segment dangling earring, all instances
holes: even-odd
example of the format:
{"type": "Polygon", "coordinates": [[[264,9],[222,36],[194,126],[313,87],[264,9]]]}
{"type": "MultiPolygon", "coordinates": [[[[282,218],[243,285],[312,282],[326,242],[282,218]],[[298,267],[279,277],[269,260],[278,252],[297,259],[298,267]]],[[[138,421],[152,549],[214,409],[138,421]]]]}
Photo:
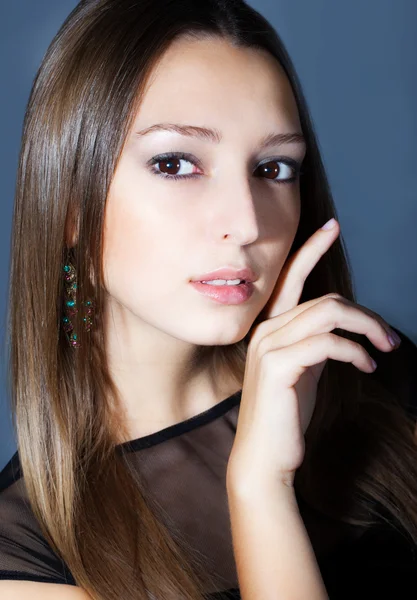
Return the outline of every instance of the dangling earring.
{"type": "MultiPolygon", "coordinates": [[[[78,311],[76,301],[77,281],[75,268],[71,262],[67,261],[67,263],[63,268],[64,273],[65,297],[65,311],[66,315],[63,318],[63,328],[67,336],[67,338],[71,346],[78,348],[80,345],[75,331],[71,319],[78,311]]],[[[86,331],[90,331],[93,324],[92,321],[92,316],[94,308],[93,302],[90,300],[86,300],[83,304],[85,315],[83,319],[86,331]]]]}

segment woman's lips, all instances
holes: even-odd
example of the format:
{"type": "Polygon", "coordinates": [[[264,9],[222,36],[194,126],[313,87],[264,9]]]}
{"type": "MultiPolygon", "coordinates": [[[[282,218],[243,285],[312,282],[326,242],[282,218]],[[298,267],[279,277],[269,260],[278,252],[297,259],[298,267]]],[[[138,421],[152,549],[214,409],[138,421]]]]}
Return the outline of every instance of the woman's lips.
{"type": "Polygon", "coordinates": [[[253,282],[257,280],[257,276],[255,272],[249,267],[234,268],[230,266],[226,266],[218,269],[215,271],[198,276],[194,277],[191,281],[197,282],[206,281],[210,281],[218,279],[225,280],[233,280],[238,279],[243,280],[246,282],[253,282]]]}
{"type": "Polygon", "coordinates": [[[215,285],[205,284],[201,282],[190,282],[192,286],[200,293],[221,304],[234,305],[240,304],[248,300],[252,295],[256,287],[250,282],[241,283],[237,285],[215,285]]]}

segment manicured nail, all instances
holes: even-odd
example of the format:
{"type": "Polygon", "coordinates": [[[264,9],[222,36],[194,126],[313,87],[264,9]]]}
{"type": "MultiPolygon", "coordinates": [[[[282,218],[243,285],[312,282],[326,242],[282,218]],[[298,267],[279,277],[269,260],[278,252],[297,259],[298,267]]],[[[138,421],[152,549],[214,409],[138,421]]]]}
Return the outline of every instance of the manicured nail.
{"type": "Polygon", "coordinates": [[[332,229],[336,223],[336,220],[333,218],[332,218],[321,227],[321,229],[326,230],[332,229]]]}
{"type": "Polygon", "coordinates": [[[396,332],[391,329],[390,331],[390,335],[388,335],[388,337],[390,344],[394,347],[400,344],[401,343],[401,339],[396,333],[396,332]]]}

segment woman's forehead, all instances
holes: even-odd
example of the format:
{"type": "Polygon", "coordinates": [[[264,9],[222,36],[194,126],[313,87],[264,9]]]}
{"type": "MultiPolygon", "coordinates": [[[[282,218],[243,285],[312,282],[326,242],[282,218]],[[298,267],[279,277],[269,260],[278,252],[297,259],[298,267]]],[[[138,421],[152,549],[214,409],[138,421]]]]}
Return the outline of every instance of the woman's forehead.
{"type": "Polygon", "coordinates": [[[139,136],[159,134],[164,131],[175,132],[175,125],[190,125],[189,133],[211,142],[220,142],[223,130],[229,127],[236,132],[236,125],[253,127],[256,132],[262,131],[264,136],[276,133],[301,133],[298,109],[289,81],[276,59],[265,52],[244,48],[236,48],[225,42],[209,40],[197,41],[181,40],[182,45],[178,42],[169,47],[157,65],[145,88],[144,93],[133,122],[132,131],[139,136]],[[209,121],[213,124],[210,128],[203,128],[209,121]],[[205,131],[191,130],[193,126],[205,131]],[[213,125],[219,123],[219,127],[213,125]]]}

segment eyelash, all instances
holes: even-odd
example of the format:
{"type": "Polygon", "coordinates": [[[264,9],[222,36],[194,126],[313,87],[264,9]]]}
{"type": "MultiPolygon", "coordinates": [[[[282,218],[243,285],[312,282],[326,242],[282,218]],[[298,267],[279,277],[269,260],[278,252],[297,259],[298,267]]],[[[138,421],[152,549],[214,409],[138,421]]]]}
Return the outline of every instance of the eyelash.
{"type": "MultiPolygon", "coordinates": [[[[173,153],[167,153],[155,156],[148,163],[151,172],[156,175],[169,179],[176,180],[181,180],[199,177],[201,174],[195,173],[184,175],[172,175],[161,173],[152,166],[158,163],[172,158],[183,159],[191,163],[199,168],[201,168],[200,164],[194,160],[189,153],[175,152],[173,153]]],[[[261,166],[270,162],[274,162],[283,163],[292,168],[294,174],[292,178],[281,180],[268,179],[275,184],[288,184],[295,183],[303,172],[300,163],[290,158],[272,158],[274,159],[269,159],[257,166],[261,166]]]]}

